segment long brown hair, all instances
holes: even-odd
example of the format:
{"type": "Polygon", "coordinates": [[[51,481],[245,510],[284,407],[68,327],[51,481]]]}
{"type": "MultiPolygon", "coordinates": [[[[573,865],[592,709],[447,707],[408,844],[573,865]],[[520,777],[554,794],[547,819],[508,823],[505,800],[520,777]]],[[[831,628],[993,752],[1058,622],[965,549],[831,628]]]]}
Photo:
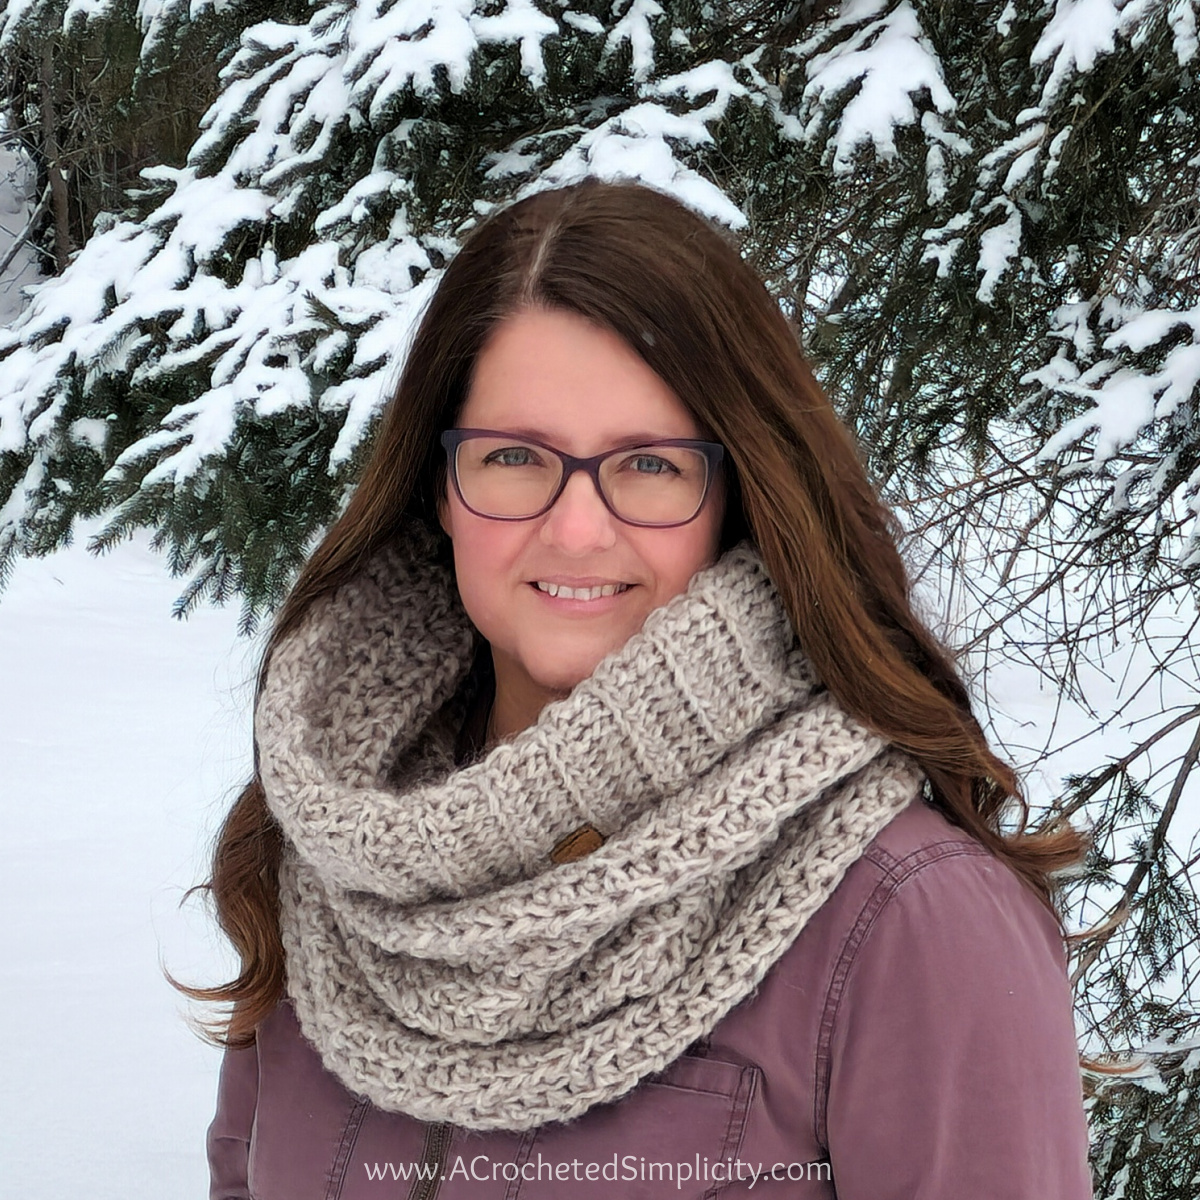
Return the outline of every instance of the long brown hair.
{"type": "MultiPolygon", "coordinates": [[[[748,536],[757,546],[807,653],[827,686],[864,723],[917,759],[928,777],[930,801],[1006,863],[1054,914],[1067,941],[1052,875],[1081,861],[1088,849],[1086,837],[1063,822],[1041,832],[1026,832],[1029,811],[1012,768],[990,750],[951,656],[914,612],[896,524],[866,476],[852,438],[813,376],[789,323],[728,235],[674,200],[640,184],[588,181],[541,192],[492,215],[474,230],[446,270],[415,336],[397,388],[382,416],[371,453],[349,505],[315,550],[276,616],[259,675],[260,689],[273,648],[294,629],[315,600],[341,586],[408,519],[422,522],[447,545],[434,506],[446,480],[438,439],[464,404],[475,359],[497,322],[531,305],[573,311],[621,336],[676,393],[706,433],[726,446],[728,469],[724,547],[748,536]],[[1010,805],[1020,809],[1020,832],[1005,833],[1000,823],[1010,805]]],[[[194,999],[230,1003],[233,1009],[208,1035],[223,1045],[244,1046],[283,995],[285,957],[279,933],[277,873],[282,844],[256,772],[222,825],[207,884],[222,928],[241,956],[241,971],[233,981],[211,989],[175,985],[194,999]]]]}

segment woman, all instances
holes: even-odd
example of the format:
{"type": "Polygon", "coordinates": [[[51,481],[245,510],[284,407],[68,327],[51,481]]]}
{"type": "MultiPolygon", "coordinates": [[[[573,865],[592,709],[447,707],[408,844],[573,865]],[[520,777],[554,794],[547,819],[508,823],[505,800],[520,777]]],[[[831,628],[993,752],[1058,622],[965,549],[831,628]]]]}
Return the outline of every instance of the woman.
{"type": "Polygon", "coordinates": [[[674,201],[643,186],[589,182],[528,198],[483,222],[449,266],[420,326],[353,500],[307,564],[272,629],[256,706],[256,774],[222,828],[210,887],[243,969],[230,985],[189,994],[233,1004],[209,1149],[213,1198],[292,1200],[400,1196],[427,1200],[766,1195],[854,1200],[1090,1196],[1086,1130],[1061,927],[1050,877],[1085,851],[1075,830],[1004,837],[999,817],[1019,796],[1013,772],[988,749],[951,660],[914,613],[892,526],[774,301],[723,235],[674,201]]]}

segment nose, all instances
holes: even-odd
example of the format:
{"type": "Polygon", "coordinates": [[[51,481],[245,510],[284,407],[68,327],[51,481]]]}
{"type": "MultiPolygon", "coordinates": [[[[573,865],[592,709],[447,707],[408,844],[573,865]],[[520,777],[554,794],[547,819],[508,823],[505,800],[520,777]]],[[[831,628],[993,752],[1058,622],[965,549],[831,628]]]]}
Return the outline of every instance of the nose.
{"type": "Polygon", "coordinates": [[[610,513],[592,480],[585,471],[579,470],[572,474],[555,503],[543,519],[540,534],[543,544],[557,548],[568,554],[579,556],[596,551],[610,548],[616,542],[616,518],[610,513]]]}

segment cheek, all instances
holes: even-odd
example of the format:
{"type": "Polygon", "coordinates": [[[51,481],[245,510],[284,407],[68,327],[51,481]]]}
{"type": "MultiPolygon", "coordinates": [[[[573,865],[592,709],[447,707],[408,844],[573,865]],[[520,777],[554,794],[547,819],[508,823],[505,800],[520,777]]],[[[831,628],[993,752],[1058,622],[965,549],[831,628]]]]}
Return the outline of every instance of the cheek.
{"type": "Polygon", "coordinates": [[[702,517],[687,526],[671,531],[665,531],[657,537],[645,540],[641,548],[641,556],[646,564],[652,568],[655,581],[654,605],[660,605],[686,590],[695,573],[716,561],[719,547],[720,521],[702,517]]]}
{"type": "Polygon", "coordinates": [[[724,521],[723,489],[718,488],[701,514],[695,521],[680,531],[688,534],[683,552],[686,560],[680,565],[687,576],[684,586],[696,572],[715,563],[719,555],[721,537],[724,521]]]}
{"type": "Polygon", "coordinates": [[[487,636],[503,618],[510,600],[512,572],[527,534],[515,525],[483,520],[452,504],[448,512],[447,531],[452,538],[456,580],[463,605],[475,625],[487,636]]]}

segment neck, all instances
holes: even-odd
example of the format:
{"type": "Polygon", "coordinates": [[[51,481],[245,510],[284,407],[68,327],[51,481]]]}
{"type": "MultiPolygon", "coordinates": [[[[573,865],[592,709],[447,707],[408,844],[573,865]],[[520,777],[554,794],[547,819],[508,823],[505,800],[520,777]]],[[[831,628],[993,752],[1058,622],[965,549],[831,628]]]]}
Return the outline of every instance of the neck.
{"type": "Polygon", "coordinates": [[[514,736],[535,723],[543,708],[552,701],[563,698],[567,693],[545,688],[532,681],[525,672],[518,670],[504,655],[493,650],[492,654],[495,682],[495,691],[487,726],[486,745],[489,749],[498,742],[514,736]]]}

